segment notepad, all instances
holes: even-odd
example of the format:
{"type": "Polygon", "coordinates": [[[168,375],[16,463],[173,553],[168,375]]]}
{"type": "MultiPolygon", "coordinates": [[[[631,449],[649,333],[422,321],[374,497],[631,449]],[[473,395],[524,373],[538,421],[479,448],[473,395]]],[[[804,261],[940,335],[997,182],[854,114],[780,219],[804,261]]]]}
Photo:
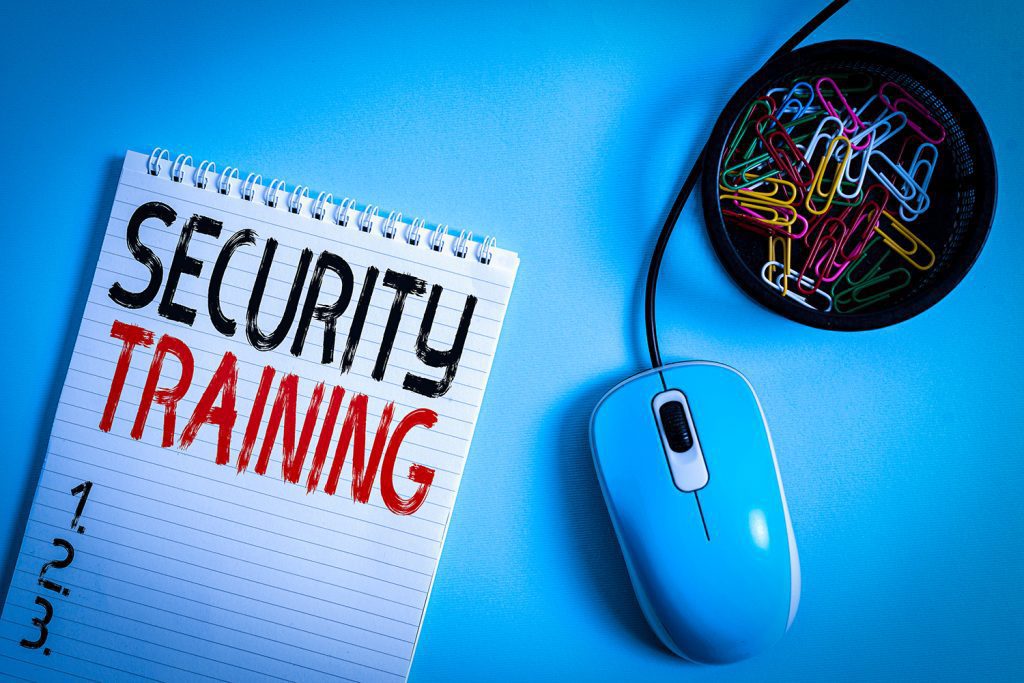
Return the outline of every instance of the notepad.
{"type": "Polygon", "coordinates": [[[127,153],[3,612],[0,636],[0,670],[18,680],[402,681],[408,675],[516,273],[519,257],[486,239],[368,205],[203,162],[158,150],[150,155],[127,153]]]}

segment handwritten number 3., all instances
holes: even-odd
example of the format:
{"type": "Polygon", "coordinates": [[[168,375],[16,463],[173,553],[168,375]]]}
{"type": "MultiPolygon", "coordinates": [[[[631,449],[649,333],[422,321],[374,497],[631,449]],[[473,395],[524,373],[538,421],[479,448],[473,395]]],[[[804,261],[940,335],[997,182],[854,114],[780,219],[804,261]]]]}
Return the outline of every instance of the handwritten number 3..
{"type": "Polygon", "coordinates": [[[44,608],[45,614],[43,618],[33,617],[32,622],[40,631],[39,638],[35,641],[30,641],[24,638],[20,642],[20,646],[31,649],[36,649],[42,646],[46,641],[48,634],[47,626],[52,618],[53,614],[53,608],[50,602],[43,597],[37,596],[34,603],[44,608]]]}

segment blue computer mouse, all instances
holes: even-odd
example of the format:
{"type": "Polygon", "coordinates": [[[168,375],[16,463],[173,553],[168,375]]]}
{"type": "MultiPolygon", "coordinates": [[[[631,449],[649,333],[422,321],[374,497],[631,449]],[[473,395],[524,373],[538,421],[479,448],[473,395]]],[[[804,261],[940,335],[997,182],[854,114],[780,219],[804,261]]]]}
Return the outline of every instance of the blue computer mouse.
{"type": "Polygon", "coordinates": [[[618,384],[601,399],[591,418],[591,440],[597,473],[638,600],[653,630],[670,650],[689,660],[704,663],[728,663],[755,655],[776,642],[790,627],[799,604],[800,574],[796,545],[773,446],[759,401],[747,379],[729,366],[710,362],[682,362],[647,371],[618,384]]]}

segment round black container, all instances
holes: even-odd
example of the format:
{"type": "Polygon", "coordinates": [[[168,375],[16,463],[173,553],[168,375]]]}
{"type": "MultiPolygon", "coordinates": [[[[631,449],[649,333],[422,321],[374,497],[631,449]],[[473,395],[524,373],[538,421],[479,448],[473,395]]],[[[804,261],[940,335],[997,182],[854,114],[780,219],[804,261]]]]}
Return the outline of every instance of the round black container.
{"type": "Polygon", "coordinates": [[[843,40],[820,43],[796,50],[767,64],[745,83],[731,99],[713,129],[704,161],[702,188],[704,214],[709,237],[722,264],[743,290],[757,302],[791,319],[815,327],[838,330],[868,330],[895,324],[914,316],[938,302],[960,282],[977,259],[991,227],[996,195],[996,171],[990,138],[974,105],[949,76],[923,58],[891,45],[868,41],[843,40]],[[928,236],[936,257],[934,265],[924,273],[916,273],[913,283],[878,306],[857,313],[826,312],[808,307],[770,288],[761,277],[761,266],[766,262],[765,237],[729,228],[722,213],[719,182],[725,146],[750,104],[777,84],[786,83],[803,74],[837,74],[858,72],[896,83],[924,105],[946,131],[929,196],[932,203],[928,211],[928,236]]]}

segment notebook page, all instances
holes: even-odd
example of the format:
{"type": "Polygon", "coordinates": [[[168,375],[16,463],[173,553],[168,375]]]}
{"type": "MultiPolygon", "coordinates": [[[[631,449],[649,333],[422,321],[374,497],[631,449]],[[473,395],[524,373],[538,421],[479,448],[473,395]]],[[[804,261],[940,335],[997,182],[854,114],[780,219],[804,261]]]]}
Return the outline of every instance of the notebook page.
{"type": "Polygon", "coordinates": [[[516,254],[495,248],[490,264],[452,254],[452,235],[440,252],[405,242],[405,222],[394,240],[383,237],[378,217],[367,234],[357,229],[355,212],[346,227],[311,217],[310,200],[304,198],[299,215],[263,204],[260,185],[253,201],[242,200],[237,179],[227,196],[191,185],[193,169],[186,166],[183,183],[147,174],[147,156],[127,154],[0,624],[0,670],[16,680],[283,680],[400,681],[407,677],[518,264],[516,254]]]}

